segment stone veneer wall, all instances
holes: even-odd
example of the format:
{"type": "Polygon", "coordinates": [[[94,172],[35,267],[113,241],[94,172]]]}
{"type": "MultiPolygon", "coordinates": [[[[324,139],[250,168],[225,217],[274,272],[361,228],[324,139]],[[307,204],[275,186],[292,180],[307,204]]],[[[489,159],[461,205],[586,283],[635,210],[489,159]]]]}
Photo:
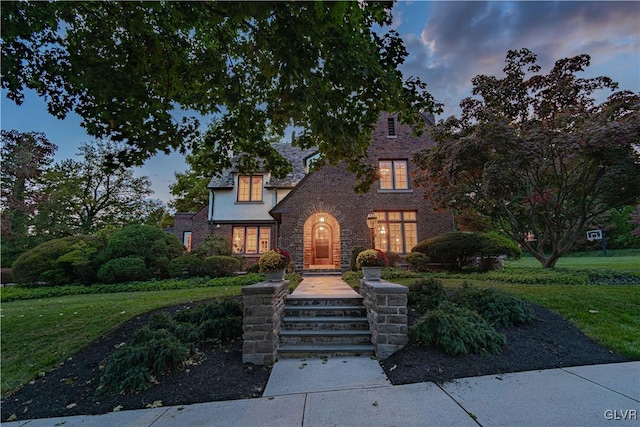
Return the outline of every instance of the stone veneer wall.
{"type": "Polygon", "coordinates": [[[288,292],[289,280],[273,282],[267,281],[244,287],[242,291],[243,299],[243,342],[242,359],[243,363],[250,363],[271,366],[277,360],[277,351],[282,317],[284,313],[285,299],[288,292]]]}
{"type": "Polygon", "coordinates": [[[375,353],[379,360],[383,360],[402,348],[408,343],[408,328],[407,301],[408,287],[383,280],[374,281],[360,279],[360,292],[364,298],[363,302],[366,309],[375,353]]]}

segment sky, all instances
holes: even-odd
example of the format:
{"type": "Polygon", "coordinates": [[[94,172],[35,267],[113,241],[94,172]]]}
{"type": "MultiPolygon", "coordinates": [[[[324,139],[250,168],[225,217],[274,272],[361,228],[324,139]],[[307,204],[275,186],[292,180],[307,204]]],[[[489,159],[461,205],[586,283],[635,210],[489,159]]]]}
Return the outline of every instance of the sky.
{"type": "MultiPolygon", "coordinates": [[[[463,98],[471,95],[471,78],[480,74],[501,77],[507,50],[527,48],[536,54],[543,73],[548,72],[556,60],[586,53],[591,56],[591,65],[582,77],[608,76],[619,83],[619,89],[640,93],[640,2],[576,1],[539,2],[503,1],[492,2],[472,1],[398,1],[394,7],[392,26],[404,39],[409,55],[401,67],[402,75],[419,77],[428,84],[428,90],[436,99],[444,104],[444,113],[436,118],[441,119],[460,113],[459,104],[463,98]]],[[[75,157],[79,144],[93,140],[80,125],[81,119],[73,113],[62,121],[48,114],[44,102],[33,92],[26,92],[25,102],[19,107],[5,97],[3,92],[0,104],[0,127],[5,130],[15,129],[22,132],[43,131],[52,143],[58,145],[55,161],[75,157]]],[[[171,198],[169,187],[175,181],[174,173],[188,169],[183,157],[178,152],[168,155],[158,154],[136,169],[136,175],[147,175],[152,182],[153,198],[168,202],[171,198]]],[[[603,101],[607,94],[603,94],[599,101],[603,101]]]]}

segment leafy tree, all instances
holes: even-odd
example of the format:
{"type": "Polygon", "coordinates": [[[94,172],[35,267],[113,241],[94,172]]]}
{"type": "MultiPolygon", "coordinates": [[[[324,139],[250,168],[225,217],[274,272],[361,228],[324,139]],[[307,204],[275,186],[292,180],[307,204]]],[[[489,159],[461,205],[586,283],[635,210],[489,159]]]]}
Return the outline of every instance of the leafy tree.
{"type": "Polygon", "coordinates": [[[142,216],[142,223],[144,224],[153,226],[161,229],[171,227],[174,223],[174,217],[168,210],[166,204],[158,200],[147,200],[143,208],[144,208],[142,216]]]}
{"type": "Polygon", "coordinates": [[[186,156],[186,161],[189,166],[188,171],[175,173],[176,182],[170,186],[170,192],[175,198],[170,202],[170,206],[178,212],[196,212],[208,204],[209,200],[209,191],[207,187],[211,177],[211,171],[205,167],[207,154],[207,150],[198,150],[186,156]]]}
{"type": "Polygon", "coordinates": [[[9,131],[1,130],[1,183],[0,187],[2,247],[2,254],[3,264],[10,265],[18,254],[30,248],[33,240],[28,233],[28,229],[37,206],[44,196],[42,192],[37,191],[36,185],[38,179],[53,159],[53,155],[57,147],[48,140],[44,134],[35,132],[21,133],[14,130],[9,131]]]}
{"type": "Polygon", "coordinates": [[[434,129],[433,137],[437,144],[415,156],[422,171],[417,181],[426,189],[429,198],[439,207],[461,210],[471,208],[497,221],[505,232],[519,243],[545,267],[552,268],[560,257],[568,252],[587,227],[601,214],[611,209],[633,203],[640,194],[640,166],[638,144],[640,129],[640,96],[627,91],[617,91],[598,106],[592,95],[599,89],[615,90],[618,85],[606,77],[584,79],[575,75],[589,65],[589,55],[583,55],[559,60],[548,74],[540,74],[535,55],[527,49],[508,52],[503,78],[479,75],[472,80],[476,97],[463,99],[461,118],[451,117],[434,129]],[[536,240],[525,238],[530,231],[536,240]]]}
{"type": "Polygon", "coordinates": [[[633,232],[635,226],[632,221],[632,215],[636,208],[634,205],[628,205],[612,209],[608,214],[608,222],[612,228],[607,231],[607,238],[609,243],[609,247],[618,249],[619,248],[640,248],[640,237],[634,235],[633,232]]]}
{"type": "Polygon", "coordinates": [[[113,143],[98,142],[93,145],[83,144],[80,148],[81,161],[68,159],[55,164],[45,172],[41,178],[41,191],[48,195],[48,199],[38,205],[38,212],[35,219],[36,232],[57,237],[78,234],[89,234],[108,225],[120,226],[139,221],[144,215],[147,203],[144,199],[152,193],[149,179],[145,177],[134,177],[132,169],[123,166],[109,167],[105,164],[109,156],[118,149],[113,143]]]}
{"type": "Polygon", "coordinates": [[[229,150],[244,154],[241,169],[255,169],[260,158],[266,159],[268,169],[282,177],[292,166],[267,143],[269,129],[282,136],[289,125],[300,129],[295,143],[302,147],[317,146],[330,162],[346,161],[364,184],[375,179],[375,167],[363,163],[374,124],[383,110],[397,112],[399,120],[414,126],[425,126],[420,111],[437,111],[440,107],[426,91],[426,85],[416,77],[405,78],[398,69],[408,53],[398,32],[386,29],[391,23],[392,2],[102,2],[1,2],[2,84],[11,100],[22,103],[24,87],[34,89],[47,101],[50,113],[61,118],[73,110],[83,118],[82,124],[90,135],[127,142],[127,149],[118,159],[132,165],[160,151],[189,148],[198,141],[198,115],[219,121],[206,135],[203,142],[210,152],[208,159],[212,174],[229,166],[229,150]]]}

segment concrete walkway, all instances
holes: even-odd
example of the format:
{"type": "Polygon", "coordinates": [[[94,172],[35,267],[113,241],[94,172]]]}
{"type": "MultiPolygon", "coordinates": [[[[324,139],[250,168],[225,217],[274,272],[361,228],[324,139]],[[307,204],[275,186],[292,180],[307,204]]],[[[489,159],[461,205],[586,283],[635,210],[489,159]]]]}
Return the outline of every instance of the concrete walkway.
{"type": "Polygon", "coordinates": [[[208,426],[275,426],[279,427],[298,426],[534,426],[638,426],[640,407],[640,362],[587,366],[460,379],[443,385],[424,383],[394,386],[388,384],[379,367],[377,372],[366,358],[328,358],[324,364],[322,359],[306,360],[284,360],[276,363],[262,398],[116,412],[97,416],[81,416],[3,423],[5,427],[24,426],[34,427],[117,426],[123,427],[208,426]],[[342,378],[333,388],[330,382],[342,378]]]}

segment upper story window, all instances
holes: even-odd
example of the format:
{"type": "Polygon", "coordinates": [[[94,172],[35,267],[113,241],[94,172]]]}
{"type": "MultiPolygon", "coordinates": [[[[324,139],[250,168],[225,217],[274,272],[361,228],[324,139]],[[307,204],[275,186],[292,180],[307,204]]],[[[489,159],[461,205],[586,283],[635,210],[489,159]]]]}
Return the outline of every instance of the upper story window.
{"type": "Polygon", "coordinates": [[[238,185],[237,202],[263,202],[263,176],[259,175],[253,175],[249,176],[238,176],[238,185]]]}
{"type": "Polygon", "coordinates": [[[387,137],[390,138],[395,138],[397,137],[396,128],[396,121],[394,117],[389,117],[387,120],[387,137]]]}
{"type": "Polygon", "coordinates": [[[407,160],[381,160],[379,163],[380,187],[381,190],[385,190],[408,189],[408,183],[407,160]]]}

